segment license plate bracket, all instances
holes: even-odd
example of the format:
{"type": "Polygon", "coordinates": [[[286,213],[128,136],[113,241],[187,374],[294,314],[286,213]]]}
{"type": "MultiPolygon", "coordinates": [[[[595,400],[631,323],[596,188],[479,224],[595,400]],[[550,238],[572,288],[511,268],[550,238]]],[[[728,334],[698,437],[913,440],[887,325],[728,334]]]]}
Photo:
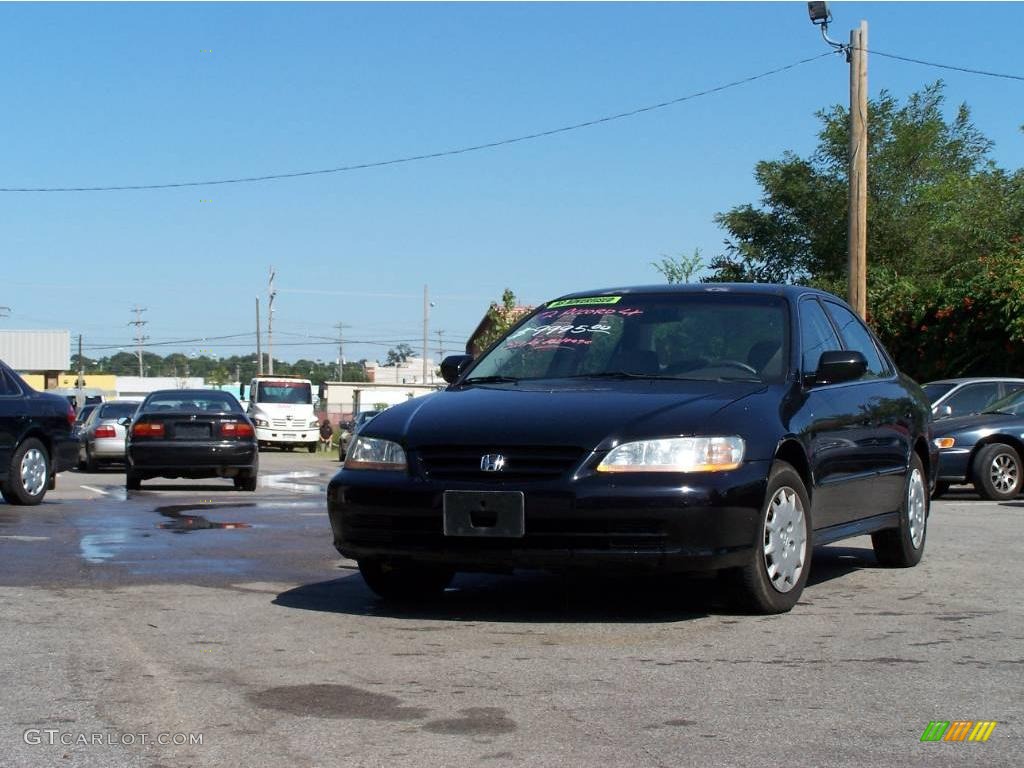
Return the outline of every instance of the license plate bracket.
{"type": "Polygon", "coordinates": [[[511,538],[521,538],[525,535],[524,494],[519,491],[446,491],[443,495],[443,523],[445,536],[511,538]]]}

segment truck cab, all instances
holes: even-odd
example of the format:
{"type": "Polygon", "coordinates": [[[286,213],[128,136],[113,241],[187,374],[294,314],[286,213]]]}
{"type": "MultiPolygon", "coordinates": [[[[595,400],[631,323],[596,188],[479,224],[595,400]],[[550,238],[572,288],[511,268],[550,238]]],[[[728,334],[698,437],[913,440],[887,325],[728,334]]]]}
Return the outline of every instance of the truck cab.
{"type": "Polygon", "coordinates": [[[255,425],[257,439],[260,447],[275,446],[289,451],[298,446],[305,446],[310,453],[316,452],[319,436],[317,419],[314,411],[312,384],[308,379],[284,375],[255,376],[250,383],[247,413],[255,425]]]}

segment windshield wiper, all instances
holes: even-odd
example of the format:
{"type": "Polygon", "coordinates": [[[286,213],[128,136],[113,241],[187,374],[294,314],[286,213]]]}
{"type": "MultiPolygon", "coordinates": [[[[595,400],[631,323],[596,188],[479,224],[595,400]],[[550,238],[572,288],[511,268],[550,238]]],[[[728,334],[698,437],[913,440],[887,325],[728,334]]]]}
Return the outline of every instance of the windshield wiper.
{"type": "Polygon", "coordinates": [[[999,410],[987,410],[980,413],[985,414],[1009,415],[1016,415],[1010,412],[999,410]]]}
{"type": "Polygon", "coordinates": [[[577,374],[564,377],[573,379],[580,378],[603,378],[626,379],[678,380],[681,377],[656,374],[646,374],[632,373],[624,371],[608,371],[604,372],[600,372],[577,374]]]}
{"type": "Polygon", "coordinates": [[[487,376],[473,377],[466,379],[460,383],[464,384],[497,383],[509,383],[518,382],[520,379],[513,377],[497,375],[487,376]]]}

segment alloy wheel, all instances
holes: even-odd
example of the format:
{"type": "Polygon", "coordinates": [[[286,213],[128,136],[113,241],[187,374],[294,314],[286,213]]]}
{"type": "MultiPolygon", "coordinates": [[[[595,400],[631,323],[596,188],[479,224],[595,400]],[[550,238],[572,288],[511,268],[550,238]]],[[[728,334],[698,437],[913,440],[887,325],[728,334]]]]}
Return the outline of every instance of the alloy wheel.
{"type": "Polygon", "coordinates": [[[1008,493],[1015,488],[1019,480],[1019,468],[1014,458],[1006,453],[999,453],[993,459],[990,466],[990,476],[993,486],[1002,494],[1008,493]]]}

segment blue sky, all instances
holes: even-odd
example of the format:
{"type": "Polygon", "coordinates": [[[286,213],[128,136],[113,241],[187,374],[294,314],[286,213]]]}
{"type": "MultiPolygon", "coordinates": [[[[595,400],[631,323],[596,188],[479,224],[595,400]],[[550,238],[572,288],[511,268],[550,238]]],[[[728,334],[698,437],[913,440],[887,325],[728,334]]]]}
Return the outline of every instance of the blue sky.
{"type": "MultiPolygon", "coordinates": [[[[574,290],[662,281],[649,262],[700,247],[707,258],[721,252],[725,233],[712,222],[716,213],[759,197],[751,174],[756,161],[815,147],[816,110],[848,99],[848,69],[839,57],[828,57],[760,81],[631,118],[516,145],[402,165],[281,181],[169,190],[0,195],[0,305],[12,309],[0,328],[68,328],[97,356],[132,345],[131,306],[148,307],[146,333],[155,341],[252,333],[256,295],[265,296],[268,267],[276,267],[275,356],[335,359],[336,347],[312,337],[334,337],[336,322],[345,323],[346,359],[380,359],[398,340],[421,346],[424,284],[432,296],[430,354],[436,354],[440,328],[447,352],[461,345],[489,304],[510,286],[523,303],[537,303],[574,290]]],[[[787,3],[573,4],[298,4],[22,4],[0,3],[0,62],[4,76],[0,145],[0,187],[128,185],[237,177],[333,167],[449,149],[540,131],[679,97],[826,51],[801,2],[787,3]]],[[[832,36],[845,40],[861,18],[869,21],[869,47],[905,56],[1015,74],[1024,70],[1018,50],[1024,3],[833,3],[832,36]]],[[[932,69],[873,56],[868,86],[903,96],[940,77],[946,82],[950,110],[965,100],[1003,167],[1024,166],[1024,83],[932,69]]],[[[246,338],[152,348],[229,355],[254,350],[254,339],[246,338]]]]}

